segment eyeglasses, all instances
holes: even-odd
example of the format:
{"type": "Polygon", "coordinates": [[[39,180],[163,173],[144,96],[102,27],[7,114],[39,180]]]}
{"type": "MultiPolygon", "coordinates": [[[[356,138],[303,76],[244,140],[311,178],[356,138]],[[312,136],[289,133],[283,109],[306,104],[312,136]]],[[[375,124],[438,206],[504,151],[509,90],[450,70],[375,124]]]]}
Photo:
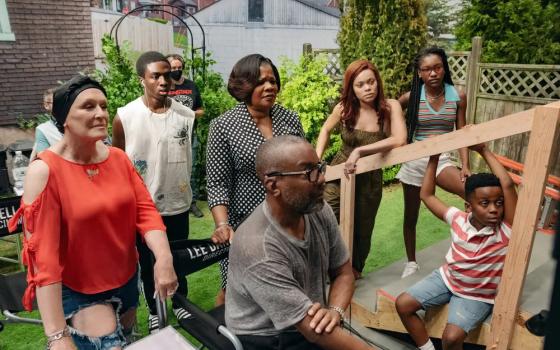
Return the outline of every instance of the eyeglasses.
{"type": "Polygon", "coordinates": [[[443,66],[439,65],[431,67],[422,67],[420,68],[420,72],[424,74],[430,74],[432,71],[436,73],[437,74],[441,73],[443,69],[443,66]]]}
{"type": "Polygon", "coordinates": [[[302,175],[306,175],[309,182],[315,183],[318,181],[321,174],[325,174],[327,165],[326,162],[319,162],[313,167],[309,169],[300,171],[287,172],[283,172],[277,171],[264,174],[267,176],[285,176],[302,175]]]}

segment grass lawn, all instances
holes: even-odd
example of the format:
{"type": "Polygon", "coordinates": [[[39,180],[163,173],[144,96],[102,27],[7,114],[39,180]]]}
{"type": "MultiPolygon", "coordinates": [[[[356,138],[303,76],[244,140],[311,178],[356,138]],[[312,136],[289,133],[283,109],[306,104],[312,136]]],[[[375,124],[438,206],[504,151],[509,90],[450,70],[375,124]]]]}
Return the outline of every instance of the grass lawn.
{"type": "MultiPolygon", "coordinates": [[[[384,188],[383,199],[377,216],[371,253],[367,260],[364,274],[373,271],[400,259],[405,255],[402,234],[402,224],[403,202],[401,185],[392,185],[384,188]]],[[[0,332],[0,350],[28,350],[44,348],[46,343],[42,328],[34,325],[14,324],[5,324],[4,331],[0,332]]],[[[189,290],[189,299],[206,310],[213,306],[215,296],[219,289],[219,273],[217,264],[188,276],[189,290]]],[[[421,208],[418,229],[417,244],[418,250],[448,237],[448,226],[434,217],[423,205],[421,208]]],[[[208,238],[213,229],[213,222],[205,203],[198,203],[205,214],[204,218],[198,219],[190,216],[190,238],[208,238]]],[[[142,335],[147,335],[147,311],[145,307],[141,306],[138,311],[138,318],[139,330],[142,335]]],[[[462,200],[439,190],[438,195],[447,203],[463,209],[462,200]]],[[[0,241],[0,256],[16,256],[12,246],[0,241]]],[[[0,273],[4,273],[15,268],[0,261],[0,273]]],[[[176,324],[173,315],[170,311],[170,324],[176,324]]],[[[21,316],[29,316],[26,312],[21,316]]],[[[31,314],[37,316],[37,311],[31,314]]],[[[145,301],[141,300],[142,306],[145,301]]]]}

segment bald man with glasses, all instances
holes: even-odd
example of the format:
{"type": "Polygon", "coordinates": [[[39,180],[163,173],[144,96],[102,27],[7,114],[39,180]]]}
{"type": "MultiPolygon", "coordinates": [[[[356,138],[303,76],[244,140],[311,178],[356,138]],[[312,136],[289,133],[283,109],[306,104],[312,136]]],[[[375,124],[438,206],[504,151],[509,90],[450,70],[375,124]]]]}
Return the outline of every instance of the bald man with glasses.
{"type": "Polygon", "coordinates": [[[294,136],[285,135],[269,139],[258,148],[256,159],[256,173],[266,189],[266,198],[241,225],[235,232],[231,247],[226,298],[226,324],[241,340],[245,349],[372,349],[364,343],[343,330],[340,326],[354,290],[354,279],[347,249],[342,240],[336,219],[330,207],[323,200],[325,164],[319,160],[312,146],[304,139],[294,136]],[[327,281],[331,285],[327,292],[327,281]]]}

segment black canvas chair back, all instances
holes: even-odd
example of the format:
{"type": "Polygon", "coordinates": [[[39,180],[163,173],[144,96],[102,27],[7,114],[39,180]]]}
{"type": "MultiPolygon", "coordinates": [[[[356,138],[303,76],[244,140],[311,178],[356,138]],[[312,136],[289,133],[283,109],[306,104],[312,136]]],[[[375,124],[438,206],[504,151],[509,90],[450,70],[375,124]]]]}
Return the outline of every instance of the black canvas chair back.
{"type": "Polygon", "coordinates": [[[177,273],[187,275],[203,269],[227,257],[229,250],[229,243],[223,244],[213,244],[210,239],[205,239],[203,240],[185,240],[171,241],[170,244],[171,249],[174,260],[174,266],[177,273]]]}
{"type": "MultiPolygon", "coordinates": [[[[225,326],[224,314],[225,310],[224,306],[218,307],[212,310],[205,312],[196,305],[188,300],[183,296],[178,294],[173,297],[175,301],[191,314],[192,317],[179,321],[179,326],[203,344],[205,348],[212,350],[238,350],[242,349],[241,344],[235,335],[228,330],[225,326]]],[[[227,257],[229,250],[229,243],[217,245],[208,240],[183,240],[169,242],[174,260],[174,266],[177,273],[187,275],[203,269],[227,257]]],[[[166,308],[159,300],[156,304],[161,321],[159,325],[161,330],[167,325],[165,312],[166,308]]]]}
{"type": "MultiPolygon", "coordinates": [[[[26,278],[26,272],[25,271],[7,275],[0,275],[0,310],[7,310],[13,312],[17,312],[24,311],[22,300],[27,285],[26,278]]],[[[37,308],[35,301],[33,308],[37,308]]]]}
{"type": "MultiPolygon", "coordinates": [[[[6,319],[1,321],[4,323],[20,323],[41,324],[41,320],[37,319],[18,316],[15,314],[24,310],[22,299],[27,286],[26,277],[26,272],[24,271],[8,275],[0,275],[0,311],[6,319]]],[[[35,300],[33,303],[33,309],[37,310],[37,305],[35,300]]],[[[4,326],[0,323],[0,332],[4,326]]]]}

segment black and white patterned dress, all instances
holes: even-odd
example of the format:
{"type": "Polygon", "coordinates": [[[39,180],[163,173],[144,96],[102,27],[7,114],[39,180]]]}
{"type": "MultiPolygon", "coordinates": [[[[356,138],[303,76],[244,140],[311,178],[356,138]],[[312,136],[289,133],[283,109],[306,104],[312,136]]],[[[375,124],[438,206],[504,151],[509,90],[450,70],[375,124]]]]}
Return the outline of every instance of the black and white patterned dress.
{"type": "MultiPolygon", "coordinates": [[[[245,218],[265,199],[265,189],[257,177],[255,167],[256,150],[266,140],[252,119],[245,103],[240,103],[233,108],[212,121],[210,125],[207,147],[207,181],[208,203],[210,208],[220,205],[225,205],[228,209],[228,222],[235,230],[245,218]]],[[[270,112],[273,136],[290,135],[304,137],[303,129],[297,114],[275,103],[270,112]]],[[[228,260],[226,259],[220,263],[222,279],[222,289],[226,286],[228,260]]]]}

